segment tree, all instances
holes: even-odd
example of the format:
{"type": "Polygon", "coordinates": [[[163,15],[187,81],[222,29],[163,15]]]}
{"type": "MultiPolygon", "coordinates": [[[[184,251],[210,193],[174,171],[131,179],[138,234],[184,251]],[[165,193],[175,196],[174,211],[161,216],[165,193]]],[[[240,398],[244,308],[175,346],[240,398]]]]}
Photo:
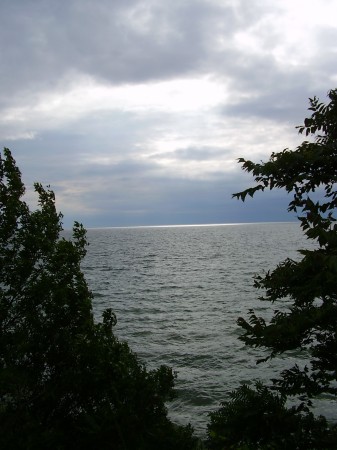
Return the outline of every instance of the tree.
{"type": "Polygon", "coordinates": [[[5,149],[0,158],[0,411],[0,448],[5,449],[137,449],[188,449],[196,447],[191,427],[180,427],[171,423],[167,416],[165,402],[173,397],[174,375],[171,369],[165,366],[148,372],[127,345],[116,338],[112,330],[117,318],[111,310],[106,310],[100,323],[94,323],[92,311],[92,295],[84,278],[80,265],[86,251],[85,229],[78,223],[74,223],[72,240],[62,238],[62,215],[56,212],[54,193],[37,183],[35,187],[39,200],[39,209],[32,212],[22,198],[25,191],[20,172],[9,150],[5,149]]]}
{"type": "Polygon", "coordinates": [[[239,317],[238,323],[244,331],[241,339],[248,345],[269,350],[266,360],[295,349],[301,349],[309,356],[306,364],[299,363],[282,372],[279,378],[272,380],[272,385],[268,387],[258,383],[255,389],[245,386],[232,393],[229,401],[225,402],[220,410],[211,415],[209,435],[212,448],[227,448],[231,445],[245,445],[249,448],[306,448],[337,448],[337,435],[336,426],[328,423],[323,417],[315,418],[312,412],[312,399],[325,394],[336,398],[337,392],[337,227],[335,214],[337,205],[337,90],[332,90],[328,93],[329,103],[323,104],[316,97],[309,99],[311,115],[298,129],[300,134],[314,137],[310,142],[306,140],[293,151],[286,149],[279,153],[273,153],[267,162],[256,163],[240,158],[243,169],[254,176],[256,185],[232,196],[245,202],[247,195],[253,197],[257,191],[280,188],[293,195],[288,211],[297,213],[303,232],[308,239],[317,244],[313,250],[299,250],[302,259],[295,261],[289,258],[279,264],[275,269],[255,278],[254,286],[264,292],[260,299],[276,306],[270,322],[250,311],[248,320],[239,317]],[[288,408],[285,401],[290,398],[297,401],[294,406],[288,408]],[[291,301],[289,308],[284,305],[286,299],[291,301]],[[274,423],[278,416],[278,424],[274,423]]]}

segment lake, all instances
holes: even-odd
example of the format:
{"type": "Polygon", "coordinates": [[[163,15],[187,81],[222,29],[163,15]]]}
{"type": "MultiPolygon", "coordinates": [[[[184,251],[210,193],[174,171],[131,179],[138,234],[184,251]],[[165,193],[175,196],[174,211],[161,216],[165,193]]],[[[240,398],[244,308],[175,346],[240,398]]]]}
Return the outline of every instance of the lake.
{"type": "Polygon", "coordinates": [[[112,308],[119,319],[114,331],[119,338],[126,341],[148,368],[155,368],[162,364],[170,365],[177,373],[176,389],[178,397],[168,405],[170,417],[175,421],[182,424],[191,423],[197,435],[205,435],[209,412],[216,410],[229,392],[244,382],[251,383],[256,379],[267,379],[296,360],[300,356],[296,352],[275,361],[256,365],[256,360],[263,352],[246,347],[238,338],[241,332],[235,321],[240,316],[246,316],[249,309],[253,308],[260,316],[269,317],[272,310],[271,305],[259,301],[258,296],[262,294],[253,288],[253,276],[275,267],[278,263],[288,257],[299,258],[296,249],[308,247],[309,243],[302,234],[298,223],[261,223],[257,224],[237,224],[210,226],[186,226],[89,229],[87,235],[90,245],[82,267],[94,296],[94,314],[99,319],[104,308],[112,308]]]}

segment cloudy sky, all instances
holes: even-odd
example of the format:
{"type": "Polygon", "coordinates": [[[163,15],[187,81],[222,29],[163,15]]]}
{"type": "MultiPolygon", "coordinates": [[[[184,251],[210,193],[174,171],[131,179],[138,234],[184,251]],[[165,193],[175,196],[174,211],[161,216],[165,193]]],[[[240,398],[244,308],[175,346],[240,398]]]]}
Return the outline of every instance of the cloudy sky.
{"type": "MultiPolygon", "coordinates": [[[[38,181],[50,185],[57,195],[57,208],[63,212],[65,227],[79,219],[86,227],[268,221],[292,219],[286,212],[287,198],[280,192],[262,194],[244,204],[232,199],[231,194],[251,185],[251,177],[241,171],[236,159],[241,156],[255,160],[266,160],[272,151],[295,147],[302,141],[295,129],[307,115],[308,98],[316,95],[325,101],[327,91],[337,86],[337,0],[102,0],[0,0],[0,128],[1,146],[10,148],[22,172],[27,187],[38,181]]],[[[26,197],[31,201],[31,190],[26,197]]]]}

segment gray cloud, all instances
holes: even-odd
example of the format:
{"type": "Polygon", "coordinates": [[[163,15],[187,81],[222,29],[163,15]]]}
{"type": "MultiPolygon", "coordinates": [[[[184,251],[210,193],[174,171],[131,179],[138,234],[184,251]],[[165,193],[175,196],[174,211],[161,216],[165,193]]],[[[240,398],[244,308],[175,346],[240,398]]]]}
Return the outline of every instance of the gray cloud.
{"type": "MultiPolygon", "coordinates": [[[[291,98],[296,88],[308,95],[308,86],[319,83],[317,87],[325,91],[329,88],[327,75],[331,73],[335,51],[334,38],[336,29],[317,29],[317,44],[323,51],[313,54],[313,58],[321,59],[321,64],[317,64],[310,70],[304,65],[295,69],[279,67],[272,52],[283,37],[270,21],[266,26],[262,20],[268,13],[277,21],[277,10],[272,10],[268,2],[254,1],[229,2],[222,5],[207,1],[182,2],[130,1],[121,2],[109,0],[94,2],[90,0],[61,2],[49,0],[3,1],[0,6],[0,41],[7,44],[2,47],[0,78],[2,89],[0,97],[2,104],[14,104],[27,97],[31,98],[39,92],[59,88],[72,82],[81,75],[87,75],[111,84],[147,82],[204,73],[212,73],[228,82],[235,98],[237,93],[254,92],[256,98],[276,92],[291,98]],[[260,48],[260,54],[248,53],[233,41],[237,33],[249,31],[253,27],[257,28],[260,48]],[[330,70],[327,74],[326,66],[330,62],[330,70]]],[[[274,114],[279,115],[280,111],[276,106],[274,114]]]]}
{"type": "MultiPolygon", "coordinates": [[[[258,196],[253,200],[248,201],[244,204],[231,198],[231,192],[228,192],[228,185],[232,188],[237,187],[239,183],[229,179],[200,181],[167,178],[155,179],[148,177],[143,179],[143,183],[137,180],[133,183],[107,183],[104,190],[98,196],[96,192],[87,193],[86,203],[95,202],[98,211],[95,215],[83,213],[79,216],[68,211],[66,226],[70,226],[72,219],[81,220],[89,227],[110,226],[125,226],[177,224],[192,224],[199,223],[202,216],[202,223],[230,223],[252,221],[277,221],[292,220],[286,210],[288,200],[285,194],[279,193],[268,193],[263,198],[258,196]]],[[[245,176],[239,176],[242,184],[245,176]]]]}
{"type": "MultiPolygon", "coordinates": [[[[276,122],[287,122],[291,126],[300,125],[307,113],[306,108],[308,105],[308,99],[312,94],[305,87],[301,89],[301,84],[296,82],[285,86],[281,84],[272,90],[263,90],[256,96],[249,98],[240,100],[236,103],[224,105],[222,108],[219,108],[219,113],[225,116],[231,117],[235,116],[239,117],[271,119],[276,122]]],[[[325,92],[322,97],[324,99],[325,92]]]]}
{"type": "Polygon", "coordinates": [[[165,152],[158,154],[152,155],[150,159],[163,159],[170,158],[179,160],[198,161],[206,161],[215,159],[220,157],[227,153],[226,148],[219,148],[207,146],[201,147],[190,147],[178,149],[171,152],[165,152]]]}
{"type": "MultiPolygon", "coordinates": [[[[288,128],[291,132],[306,117],[307,97],[317,95],[324,99],[336,78],[336,27],[319,25],[306,36],[311,46],[309,50],[297,39],[286,47],[289,57],[278,50],[292,30],[281,27],[283,2],[241,0],[231,1],[196,0],[159,2],[155,0],[67,0],[3,0],[0,5],[0,135],[4,145],[11,147],[28,185],[37,180],[53,186],[68,222],[77,218],[89,226],[164,223],[225,222],[286,219],[285,196],[271,193],[244,205],[231,200],[231,193],[249,186],[249,178],[230,162],[241,156],[265,158],[274,150],[281,150],[286,144],[280,142],[288,128]],[[226,95],[216,104],[204,105],[200,111],[158,108],[133,109],[122,105],[95,105],[94,110],[76,111],[62,111],[64,97],[87,76],[97,85],[118,87],[142,83],[150,87],[152,82],[203,77],[223,85],[226,95]],[[47,109],[53,92],[62,105],[56,113],[47,109]]],[[[195,98],[203,92],[193,92],[195,98]]]]}
{"type": "Polygon", "coordinates": [[[222,7],[203,1],[162,3],[147,1],[128,1],[122,2],[107,0],[98,2],[73,0],[65,2],[38,0],[24,2],[16,0],[2,2],[0,8],[0,40],[7,43],[2,50],[1,83],[6,95],[38,89],[49,89],[81,73],[100,78],[110,83],[135,82],[164,79],[202,69],[203,64],[212,48],[212,37],[217,32],[224,30],[227,36],[234,31],[235,19],[231,7],[222,7]]]}

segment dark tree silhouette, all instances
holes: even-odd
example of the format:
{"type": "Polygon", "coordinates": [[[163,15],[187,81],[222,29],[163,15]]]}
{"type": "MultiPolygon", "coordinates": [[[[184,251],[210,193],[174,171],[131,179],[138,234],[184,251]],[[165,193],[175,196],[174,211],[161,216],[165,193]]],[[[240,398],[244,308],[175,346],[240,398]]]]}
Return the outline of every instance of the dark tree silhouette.
{"type": "Polygon", "coordinates": [[[153,371],[147,371],[127,345],[116,338],[111,330],[117,319],[111,310],[105,310],[101,324],[94,322],[92,312],[92,295],[83,276],[80,265],[86,251],[85,229],[78,223],[74,224],[72,240],[67,240],[60,236],[62,215],[56,212],[53,192],[35,183],[35,189],[39,198],[39,209],[32,212],[22,198],[25,191],[20,172],[9,150],[5,148],[0,160],[0,413],[0,448],[5,449],[150,449],[193,449],[195,444],[191,428],[175,426],[168,418],[165,404],[173,395],[174,376],[171,369],[165,366],[153,371]]]}

